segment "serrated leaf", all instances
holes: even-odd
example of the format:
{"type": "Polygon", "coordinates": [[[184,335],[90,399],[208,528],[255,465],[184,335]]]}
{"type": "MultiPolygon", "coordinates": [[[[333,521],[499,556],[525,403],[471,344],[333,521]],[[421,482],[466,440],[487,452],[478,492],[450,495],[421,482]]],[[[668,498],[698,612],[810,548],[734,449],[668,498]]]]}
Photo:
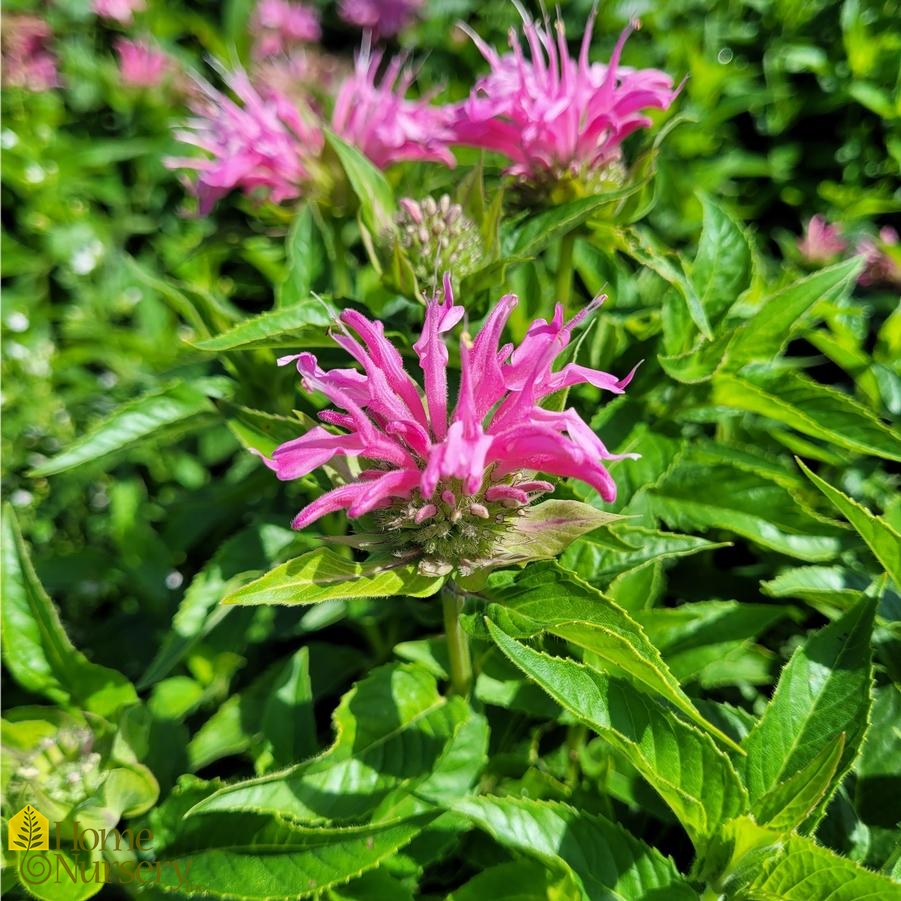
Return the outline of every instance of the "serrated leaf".
{"type": "Polygon", "coordinates": [[[1,607],[3,661],[16,681],[27,690],[44,696],[59,704],[73,704],[105,717],[111,717],[124,707],[137,702],[137,694],[132,683],[116,670],[92,663],[69,640],[51,600],[38,579],[12,509],[7,507],[4,512],[2,527],[2,587],[3,603],[1,607]]]}
{"type": "Polygon", "coordinates": [[[530,214],[524,220],[502,228],[502,238],[503,256],[508,257],[528,257],[533,256],[552,243],[577,228],[588,220],[592,214],[613,200],[626,195],[630,190],[624,190],[607,194],[581,198],[555,206],[536,214],[530,214]]]}
{"type": "Polygon", "coordinates": [[[620,547],[611,546],[606,532],[586,536],[573,543],[561,558],[561,564],[572,570],[578,570],[580,574],[589,573],[594,577],[611,576],[628,571],[648,562],[662,562],[725,546],[729,543],[711,541],[694,535],[685,535],[624,524],[610,531],[609,537],[620,542],[620,547]]]}
{"type": "Polygon", "coordinates": [[[727,736],[706,722],[683,691],[656,648],[648,639],[640,625],[604,595],[555,563],[531,565],[510,590],[495,596],[501,604],[488,606],[488,616],[509,633],[509,628],[503,620],[507,611],[514,613],[519,626],[523,616],[538,630],[545,631],[564,639],[599,657],[612,672],[632,680],[640,690],[662,697],[703,729],[733,747],[738,747],[727,736]]]}
{"type": "Polygon", "coordinates": [[[622,827],[606,819],[559,803],[503,797],[480,797],[463,800],[454,806],[455,812],[462,814],[488,833],[501,845],[534,858],[556,869],[563,868],[574,878],[585,901],[614,901],[625,898],[635,901],[649,901],[664,896],[668,899],[697,899],[697,894],[676,869],[671,860],[633,836],[622,827]]]}
{"type": "Polygon", "coordinates": [[[318,297],[309,297],[292,305],[268,311],[239,323],[224,332],[197,342],[193,345],[200,350],[215,353],[263,348],[303,348],[328,346],[332,344],[327,334],[327,327],[333,323],[335,316],[334,311],[330,304],[318,297]]]}
{"type": "Polygon", "coordinates": [[[830,605],[835,610],[846,610],[860,599],[861,592],[868,586],[868,580],[852,573],[843,567],[806,566],[786,569],[770,580],[761,582],[760,589],[767,596],[777,598],[795,598],[814,604],[830,605]]]}
{"type": "Polygon", "coordinates": [[[554,872],[537,861],[522,859],[492,866],[479,873],[462,886],[448,895],[446,901],[519,901],[560,901],[574,896],[579,891],[568,875],[554,872]]]}
{"type": "MultiPolygon", "coordinates": [[[[371,816],[376,807],[394,795],[409,795],[432,777],[457,732],[470,719],[469,705],[460,697],[446,698],[438,693],[435,677],[417,665],[391,664],[372,671],[344,696],[333,717],[336,733],[335,743],[323,754],[289,770],[227,786],[200,803],[191,813],[199,815],[215,811],[247,811],[275,813],[306,823],[360,821],[371,816]]],[[[470,756],[474,767],[480,762],[470,756]]]]}
{"type": "Polygon", "coordinates": [[[282,667],[264,704],[261,722],[261,732],[267,743],[267,755],[275,766],[288,766],[315,753],[317,749],[315,718],[313,714],[313,697],[309,668],[309,649],[303,646],[289,658],[282,667]]]}
{"type": "Polygon", "coordinates": [[[757,473],[743,471],[733,467],[686,463],[678,466],[647,492],[646,502],[648,510],[674,528],[690,530],[719,529],[745,537],[758,544],[787,555],[811,562],[829,561],[839,553],[841,532],[837,527],[815,518],[800,505],[792,494],[780,484],[757,473]]]}
{"type": "Polygon", "coordinates": [[[245,448],[255,450],[269,457],[278,446],[297,437],[302,430],[310,428],[316,424],[311,418],[298,416],[290,417],[272,414],[228,402],[220,402],[219,406],[226,419],[226,425],[245,448]]]}
{"type": "Polygon", "coordinates": [[[791,339],[804,325],[806,315],[817,302],[825,298],[835,298],[850,287],[861,266],[860,260],[856,258],[817,271],[771,296],[764,301],[754,315],[736,328],[725,354],[725,367],[734,371],[751,362],[758,361],[768,363],[780,354],[791,339]]]}
{"type": "Polygon", "coordinates": [[[846,736],[843,752],[834,772],[827,797],[844,776],[856,756],[867,727],[871,698],[872,668],[870,643],[875,612],[875,600],[865,598],[842,617],[811,636],[793,655],[782,673],[770,703],[746,740],[745,780],[753,803],[752,810],[758,812],[765,796],[781,783],[811,764],[824,748],[838,742],[841,735],[846,736]]]}
{"type": "Polygon", "coordinates": [[[703,209],[703,225],[697,253],[691,267],[691,278],[697,291],[700,301],[710,318],[717,320],[748,286],[751,264],[751,254],[747,239],[741,225],[724,209],[703,194],[699,196],[703,209]]]}
{"type": "Polygon", "coordinates": [[[897,763],[901,758],[901,688],[896,684],[887,684],[876,689],[872,715],[872,722],[855,768],[855,808],[866,823],[895,830],[901,819],[901,772],[897,763]]]}
{"type": "Polygon", "coordinates": [[[187,895],[211,895],[236,901],[274,901],[311,897],[374,868],[407,844],[434,818],[434,814],[397,824],[315,829],[294,826],[277,818],[250,814],[199,816],[200,826],[178,842],[178,853],[167,856],[169,867],[160,867],[160,886],[187,895]]]}
{"type": "Polygon", "coordinates": [[[785,901],[810,901],[815,898],[833,901],[901,901],[901,885],[887,877],[865,869],[853,861],[839,855],[803,836],[793,835],[788,838],[778,852],[770,854],[763,860],[760,874],[752,880],[748,892],[750,897],[776,898],[785,901]]]}
{"type": "Polygon", "coordinates": [[[874,455],[888,460],[901,461],[901,438],[866,408],[845,394],[817,383],[799,373],[758,371],[741,377],[720,373],[713,379],[713,400],[716,404],[753,413],[784,423],[799,432],[856,453],[874,455]]]}
{"type": "Polygon", "coordinates": [[[276,288],[276,307],[287,307],[301,302],[310,297],[314,277],[321,265],[320,258],[314,247],[315,221],[310,207],[307,203],[297,213],[289,231],[286,242],[287,271],[284,279],[276,288]]]}
{"type": "Polygon", "coordinates": [[[887,520],[874,514],[812,472],[802,461],[798,460],[798,464],[810,480],[828,499],[851,524],[894,581],[897,586],[901,587],[901,535],[891,526],[887,520]]]}
{"type": "Polygon", "coordinates": [[[532,649],[512,638],[488,619],[486,625],[495,643],[507,657],[571,714],[590,727],[625,756],[671,808],[697,847],[701,849],[715,832],[721,822],[745,810],[747,806],[747,795],[728,757],[716,747],[711,739],[624,681],[602,675],[573,660],[552,657],[532,649]]]}
{"type": "Polygon", "coordinates": [[[837,740],[823,746],[813,759],[801,769],[775,785],[758,800],[755,806],[755,818],[760,824],[777,831],[789,832],[800,826],[814,810],[829,790],[832,784],[844,751],[845,736],[842,732],[837,740]]]}
{"type": "Polygon", "coordinates": [[[41,477],[56,474],[84,464],[104,459],[112,454],[138,445],[145,441],[201,428],[205,426],[218,415],[211,399],[226,396],[233,390],[230,380],[222,378],[208,378],[189,383],[174,383],[122,405],[85,435],[77,439],[63,451],[32,470],[32,476],[41,477]]]}
{"type": "Polygon", "coordinates": [[[327,548],[318,548],[273,569],[265,575],[224,598],[221,603],[247,605],[272,604],[301,605],[335,599],[372,598],[395,596],[428,597],[437,592],[445,580],[444,576],[425,576],[420,574],[415,564],[387,567],[382,563],[356,563],[327,548]]]}

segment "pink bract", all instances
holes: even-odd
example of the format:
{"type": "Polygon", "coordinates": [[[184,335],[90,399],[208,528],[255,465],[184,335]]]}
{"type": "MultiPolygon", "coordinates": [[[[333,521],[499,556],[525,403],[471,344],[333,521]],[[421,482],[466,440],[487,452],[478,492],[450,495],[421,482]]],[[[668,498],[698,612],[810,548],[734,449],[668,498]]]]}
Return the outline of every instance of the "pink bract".
{"type": "Polygon", "coordinates": [[[201,91],[190,101],[195,118],[189,121],[187,128],[176,133],[177,139],[206,151],[212,158],[179,158],[166,161],[170,168],[184,167],[196,170],[199,176],[192,189],[199,199],[201,216],[207,214],[219,198],[236,188],[248,194],[259,194],[276,203],[299,197],[310,180],[309,164],[321,153],[324,141],[321,130],[297,105],[272,88],[261,94],[251,83],[246,73],[238,71],[226,77],[228,85],[240,101],[241,106],[204,81],[197,82],[201,91]]]}
{"type": "Polygon", "coordinates": [[[50,46],[53,39],[53,32],[49,24],[37,16],[25,15],[10,15],[3,18],[2,40],[2,82],[4,86],[20,87],[30,91],[40,92],[61,86],[56,57],[50,46]]]}
{"type": "Polygon", "coordinates": [[[377,36],[390,37],[410,25],[424,4],[424,0],[339,0],[339,15],[345,22],[370,31],[377,36]]]}
{"type": "Polygon", "coordinates": [[[119,37],[115,42],[115,49],[119,58],[119,70],[122,81],[125,85],[133,87],[154,87],[163,82],[172,65],[172,60],[167,54],[155,48],[145,41],[134,41],[119,37]]]}
{"type": "Polygon", "coordinates": [[[292,3],[285,0],[259,0],[251,20],[252,32],[255,38],[253,50],[254,56],[258,59],[289,52],[301,44],[318,41],[321,35],[318,13],[315,9],[299,3],[292,3]]]}
{"type": "Polygon", "coordinates": [[[510,38],[512,53],[502,56],[469,29],[465,29],[491,67],[490,73],[478,80],[469,98],[458,107],[455,127],[457,142],[501,153],[511,161],[508,173],[528,180],[584,173],[620,161],[622,141],[637,129],[651,125],[643,110],[668,109],[678,93],[669,74],[653,69],[638,70],[618,65],[624,43],[635,26],[630,24],[620,35],[608,65],[588,61],[595,11],[588,18],[578,58],[570,56],[561,19],[556,20],[553,33],[549,20],[539,26],[519,7],[523,20],[523,34],[530,54],[527,58],[519,35],[511,29],[510,38]]]}
{"type": "Polygon", "coordinates": [[[131,23],[135,13],[144,11],[146,7],[146,0],[92,0],[91,7],[92,12],[99,17],[126,25],[131,23]]]}
{"type": "Polygon", "coordinates": [[[841,235],[841,230],[839,226],[829,224],[823,216],[816,214],[808,222],[803,236],[798,242],[798,250],[807,261],[814,263],[822,263],[830,261],[844,252],[848,247],[848,243],[841,235]]]}
{"type": "Polygon", "coordinates": [[[456,162],[448,146],[454,137],[450,127],[453,114],[451,109],[431,106],[427,97],[415,100],[405,99],[414,78],[412,71],[403,68],[403,57],[393,57],[380,79],[377,74],[382,58],[381,51],[371,55],[366,45],[357,58],[353,74],[343,81],[336,97],[332,118],[332,126],[337,134],[365,154],[376,166],[383,168],[400,161],[437,161],[452,167],[456,162]]]}
{"type": "Polygon", "coordinates": [[[277,448],[266,462],[281,480],[299,479],[338,456],[359,458],[366,463],[356,478],[327,492],[297,513],[292,526],[299,530],[327,514],[344,508],[351,519],[400,503],[409,519],[417,525],[434,518],[442,504],[477,518],[488,517],[488,504],[516,506],[530,502],[535,494],[553,489],[549,483],[535,479],[536,473],[576,478],[593,487],[607,503],[616,499],[616,485],[603,462],[634,456],[612,454],[573,408],[557,411],[541,407],[542,399],[571,385],[587,383],[616,394],[622,393],[634,373],[621,378],[571,362],[554,372],[553,363],[569,343],[572,332],[604,299],[599,298],[566,323],[559,304],[551,321],[535,320],[520,345],[500,344],[501,331],[518,300],[513,294],[502,297],[473,341],[464,334],[460,341],[461,378],[457,399],[449,416],[447,335],[464,317],[464,308],[454,304],[449,277],[444,278],[444,299],[429,302],[421,335],[414,346],[422,376],[418,382],[409,375],[398,350],[385,336],[382,324],[349,309],[342,312],[334,338],[363,368],[323,370],[309,351],[280,359],[280,365],[295,362],[306,390],[322,392],[338,409],[321,412],[320,418],[338,431],[318,426],[277,448]]]}

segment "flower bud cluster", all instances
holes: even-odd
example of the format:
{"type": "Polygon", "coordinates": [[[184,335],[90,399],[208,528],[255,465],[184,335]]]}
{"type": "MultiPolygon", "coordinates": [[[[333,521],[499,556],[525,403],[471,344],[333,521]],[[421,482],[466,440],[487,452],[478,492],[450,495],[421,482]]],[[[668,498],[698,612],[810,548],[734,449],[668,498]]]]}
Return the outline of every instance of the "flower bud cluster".
{"type": "Polygon", "coordinates": [[[416,558],[423,574],[444,575],[455,569],[465,576],[482,566],[496,553],[499,539],[511,526],[519,513],[541,495],[554,489],[550,482],[529,478],[525,473],[517,473],[501,482],[490,482],[473,494],[467,494],[460,479],[453,479],[439,483],[432,498],[427,499],[418,491],[373,514],[394,556],[416,558]]]}
{"type": "Polygon", "coordinates": [[[453,271],[459,278],[474,270],[483,257],[481,237],[475,223],[464,214],[462,207],[445,194],[437,200],[428,196],[420,202],[407,197],[400,200],[400,209],[395,218],[397,239],[409,258],[422,288],[436,288],[443,272],[453,271]]]}
{"type": "Polygon", "coordinates": [[[33,752],[27,755],[10,779],[9,793],[12,798],[20,796],[27,801],[33,801],[45,810],[55,804],[67,812],[95,794],[105,780],[106,774],[101,765],[101,754],[92,751],[94,736],[88,728],[74,727],[63,727],[55,736],[43,738],[33,752]]]}

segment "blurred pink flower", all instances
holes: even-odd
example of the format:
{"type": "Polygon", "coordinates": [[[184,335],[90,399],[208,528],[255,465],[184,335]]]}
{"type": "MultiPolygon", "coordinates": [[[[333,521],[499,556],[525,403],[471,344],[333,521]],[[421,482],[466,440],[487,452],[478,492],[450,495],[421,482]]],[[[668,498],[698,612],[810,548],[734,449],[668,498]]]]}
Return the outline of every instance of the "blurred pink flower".
{"type": "Polygon", "coordinates": [[[301,44],[318,41],[321,35],[318,13],[315,9],[299,3],[292,3],[285,0],[259,0],[253,14],[251,21],[251,32],[254,37],[253,55],[258,59],[289,52],[301,44]]]}
{"type": "Polygon", "coordinates": [[[115,42],[114,46],[119,58],[119,71],[123,84],[133,87],[153,87],[161,84],[171,70],[172,60],[166,53],[153,47],[150,43],[140,40],[135,41],[120,37],[115,42]]]}
{"type": "Polygon", "coordinates": [[[341,19],[350,24],[371,31],[376,36],[389,37],[400,31],[412,22],[424,4],[425,0],[340,0],[338,12],[341,19]]]}
{"type": "Polygon", "coordinates": [[[4,85],[20,87],[37,92],[59,87],[61,83],[58,74],[56,58],[49,46],[54,34],[49,24],[37,16],[25,15],[9,15],[3,17],[2,38],[2,81],[4,85]]]}
{"type": "Polygon", "coordinates": [[[512,53],[502,56],[469,29],[464,27],[490,66],[492,72],[478,79],[468,99],[459,106],[455,129],[457,142],[501,153],[512,162],[507,172],[527,180],[585,174],[620,161],[622,141],[635,130],[652,124],[643,109],[668,109],[678,92],[669,74],[653,69],[638,70],[618,65],[624,44],[635,25],[628,26],[619,37],[608,65],[588,62],[595,12],[591,13],[585,29],[578,60],[569,55],[562,19],[555,21],[555,36],[547,19],[543,27],[531,20],[520,6],[524,36],[530,52],[527,59],[518,33],[510,31],[512,53]]]}
{"type": "Polygon", "coordinates": [[[569,343],[572,332],[604,299],[599,298],[566,323],[559,304],[552,321],[535,320],[520,345],[499,345],[502,329],[518,300],[513,294],[502,297],[473,341],[465,333],[460,340],[461,377],[457,400],[449,416],[448,348],[443,337],[464,317],[464,308],[454,305],[449,276],[445,276],[443,301],[436,298],[428,304],[421,336],[413,346],[421,371],[421,386],[407,373],[400,353],[385,336],[382,324],[345,309],[333,337],[363,368],[323,370],[309,351],[280,359],[280,365],[295,362],[306,390],[322,392],[339,410],[325,410],[319,417],[340,433],[318,426],[275,449],[267,464],[283,480],[299,479],[338,456],[360,458],[368,463],[356,477],[324,494],[297,513],[292,526],[299,530],[327,514],[344,508],[351,519],[375,511],[384,511],[386,526],[401,520],[404,529],[441,527],[446,532],[480,528],[531,502],[536,495],[552,490],[552,484],[535,478],[537,473],[576,478],[590,485],[608,502],[615,500],[616,486],[603,462],[634,455],[612,455],[574,409],[552,410],[540,405],[545,398],[571,385],[587,383],[620,395],[633,375],[620,378],[570,362],[554,372],[553,364],[569,343]]]}
{"type": "Polygon", "coordinates": [[[126,25],[130,24],[135,13],[141,12],[146,9],[146,0],[92,0],[91,7],[92,12],[99,17],[126,25]]]}
{"type": "Polygon", "coordinates": [[[200,91],[190,102],[195,116],[175,137],[205,151],[213,158],[192,157],[166,160],[169,168],[188,168],[198,171],[198,178],[192,189],[199,199],[201,216],[207,214],[219,198],[236,188],[250,195],[259,194],[275,203],[299,197],[311,178],[309,166],[319,155],[324,144],[322,132],[310,114],[270,87],[262,95],[251,83],[246,73],[239,71],[226,77],[227,84],[240,101],[240,105],[204,81],[198,82],[200,91]]]}
{"type": "Polygon", "coordinates": [[[807,261],[813,263],[824,263],[830,261],[844,252],[848,247],[847,241],[842,238],[840,226],[828,224],[823,216],[816,214],[807,223],[803,237],[797,241],[798,250],[807,261]]]}
{"type": "Polygon", "coordinates": [[[895,247],[899,244],[899,236],[897,231],[888,225],[880,229],[878,242],[868,236],[861,238],[856,245],[855,252],[864,257],[864,268],[857,280],[859,284],[866,286],[889,285],[895,287],[901,286],[901,267],[896,260],[885,251],[884,246],[895,247]]]}
{"type": "Polygon", "coordinates": [[[448,147],[453,135],[450,125],[454,113],[448,108],[432,106],[428,97],[409,101],[405,96],[415,77],[409,69],[404,71],[402,57],[393,58],[380,79],[377,75],[382,56],[381,51],[371,55],[366,45],[357,58],[353,74],[347,77],[339,88],[332,116],[332,126],[337,134],[365,154],[377,167],[384,168],[399,161],[412,160],[437,161],[453,167],[456,162],[448,147]]]}

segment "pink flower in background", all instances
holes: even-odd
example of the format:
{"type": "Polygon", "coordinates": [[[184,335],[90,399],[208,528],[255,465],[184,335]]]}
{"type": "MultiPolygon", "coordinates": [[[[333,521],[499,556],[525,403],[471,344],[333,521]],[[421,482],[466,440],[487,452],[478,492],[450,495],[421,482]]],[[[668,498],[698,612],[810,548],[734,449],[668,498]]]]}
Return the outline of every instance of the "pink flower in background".
{"type": "Polygon", "coordinates": [[[828,224],[824,217],[817,214],[808,221],[803,237],[798,240],[798,250],[806,260],[812,263],[823,263],[828,262],[846,251],[849,243],[841,236],[841,230],[839,226],[828,224]]]}
{"type": "Polygon", "coordinates": [[[373,32],[376,36],[389,37],[411,24],[424,4],[424,0],[340,0],[338,12],[341,19],[350,24],[373,32]]]}
{"type": "Polygon", "coordinates": [[[198,82],[201,93],[190,102],[195,115],[186,128],[176,133],[179,140],[202,149],[213,157],[169,159],[166,164],[171,168],[191,168],[199,173],[193,189],[199,200],[201,216],[207,214],[219,198],[236,188],[250,195],[259,194],[276,203],[299,197],[311,178],[309,166],[322,150],[323,138],[320,128],[292,102],[271,88],[262,94],[256,90],[245,73],[239,71],[226,78],[228,85],[240,101],[241,106],[205,82],[198,82]]]}
{"type": "Polygon", "coordinates": [[[317,10],[299,3],[292,3],[285,0],[259,0],[251,20],[251,32],[254,36],[253,55],[258,59],[289,52],[301,44],[318,41],[322,35],[317,10]]]}
{"type": "Polygon", "coordinates": [[[119,70],[123,84],[133,87],[153,87],[161,84],[171,70],[172,60],[166,53],[141,40],[134,41],[124,38],[118,38],[115,42],[115,49],[119,58],[119,70]]]}
{"type": "Polygon", "coordinates": [[[49,46],[54,36],[49,24],[35,15],[10,15],[3,18],[2,39],[2,80],[4,85],[19,87],[38,92],[58,87],[61,83],[58,74],[56,58],[49,46]]]}
{"type": "Polygon", "coordinates": [[[633,375],[620,378],[570,362],[554,372],[553,364],[569,343],[572,332],[604,299],[596,300],[567,323],[559,304],[552,321],[536,320],[519,346],[500,345],[500,335],[518,298],[508,294],[497,303],[474,341],[464,334],[460,340],[461,380],[456,402],[451,409],[448,393],[448,349],[444,337],[464,317],[464,308],[454,305],[449,276],[444,277],[444,300],[433,299],[427,306],[422,334],[413,347],[419,362],[421,382],[413,381],[397,348],[385,337],[383,326],[350,309],[343,312],[333,337],[363,368],[323,370],[311,352],[279,359],[281,365],[295,362],[306,390],[322,392],[338,409],[320,412],[320,418],[339,432],[319,426],[275,449],[267,464],[283,481],[301,478],[336,457],[360,458],[363,471],[302,509],[292,523],[299,530],[327,514],[344,508],[351,519],[375,511],[386,529],[400,529],[409,536],[418,529],[426,551],[439,539],[476,552],[481,530],[497,530],[500,521],[553,487],[535,474],[577,478],[591,486],[608,502],[616,498],[616,486],[603,462],[632,455],[613,455],[572,407],[559,412],[540,405],[545,398],[571,385],[586,383],[621,394],[633,375]]]}
{"type": "Polygon", "coordinates": [[[457,142],[501,153],[511,161],[508,173],[529,180],[582,174],[620,162],[622,141],[637,129],[651,125],[643,110],[668,109],[678,92],[668,74],[654,69],[637,70],[618,65],[623,46],[634,26],[629,26],[619,37],[609,64],[591,63],[588,58],[595,13],[588,19],[578,59],[571,57],[566,44],[563,23],[558,18],[554,34],[548,21],[542,29],[520,9],[524,20],[523,33],[530,53],[527,59],[518,33],[510,31],[512,53],[502,56],[471,31],[466,29],[490,66],[491,72],[478,80],[469,98],[459,108],[455,127],[457,142]]]}
{"type": "Polygon", "coordinates": [[[415,78],[410,70],[403,71],[403,60],[399,56],[392,59],[381,78],[376,75],[383,55],[379,52],[371,55],[366,46],[356,60],[354,72],[342,83],[336,98],[331,124],[338,135],[355,146],[380,168],[405,160],[437,161],[453,167],[455,160],[447,145],[454,137],[450,126],[453,115],[451,109],[432,106],[427,98],[408,100],[405,96],[415,78]]]}
{"type": "Polygon", "coordinates": [[[92,12],[99,17],[126,25],[132,22],[134,14],[146,10],[146,0],[92,0],[91,7],[92,12]]]}
{"type": "Polygon", "coordinates": [[[884,226],[879,233],[879,242],[868,236],[861,238],[856,245],[855,252],[863,256],[865,265],[863,270],[858,278],[858,283],[864,286],[888,285],[895,287],[901,286],[901,267],[896,260],[885,251],[884,247],[897,247],[899,243],[899,236],[897,231],[889,226],[884,226]]]}

